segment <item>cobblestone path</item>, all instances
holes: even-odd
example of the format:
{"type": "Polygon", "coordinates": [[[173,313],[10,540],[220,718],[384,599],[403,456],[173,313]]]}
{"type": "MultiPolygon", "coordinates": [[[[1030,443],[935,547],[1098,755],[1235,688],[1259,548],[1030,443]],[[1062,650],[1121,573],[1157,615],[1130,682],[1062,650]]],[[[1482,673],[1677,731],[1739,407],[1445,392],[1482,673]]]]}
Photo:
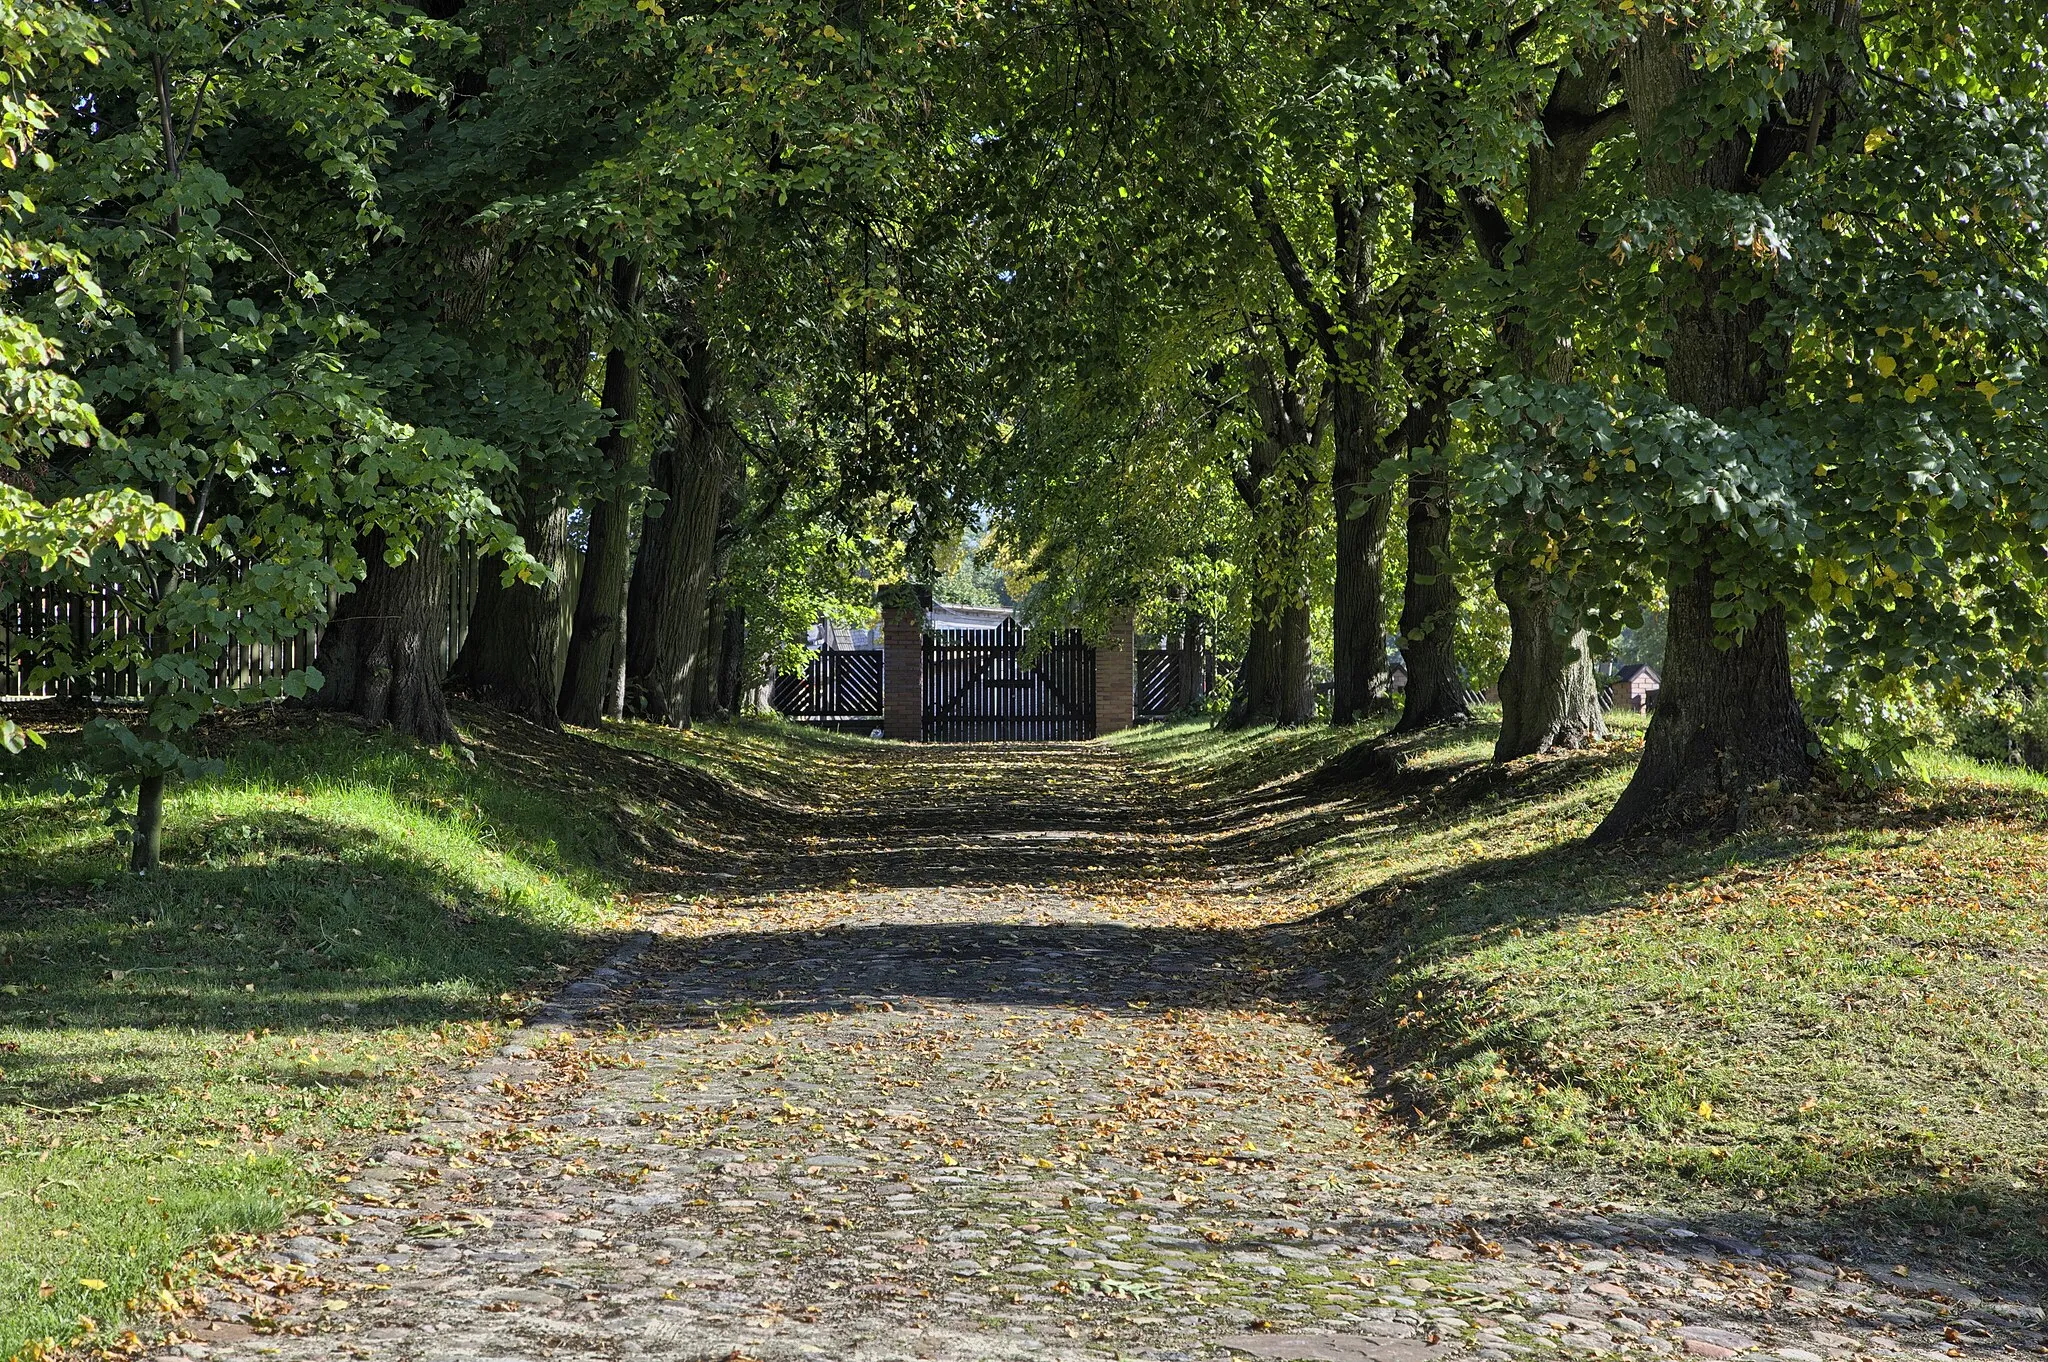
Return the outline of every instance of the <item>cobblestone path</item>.
{"type": "Polygon", "coordinates": [[[561,1020],[473,1068],[425,1123],[355,1178],[335,1216],[277,1244],[274,1264],[224,1288],[170,1356],[483,1362],[655,1359],[1377,1359],[1629,1356],[1942,1359],[2045,1352],[2037,1303],[1917,1269],[1822,1259],[1762,1228],[1752,1236],[1611,1200],[1598,1186],[1540,1187],[1506,1168],[1427,1151],[1386,1118],[1298,1003],[1316,989],[1286,884],[1231,876],[1258,854],[1256,807],[1204,822],[1103,749],[921,752],[882,772],[882,788],[780,830],[715,888],[681,896],[641,952],[570,989],[561,1020]]]}

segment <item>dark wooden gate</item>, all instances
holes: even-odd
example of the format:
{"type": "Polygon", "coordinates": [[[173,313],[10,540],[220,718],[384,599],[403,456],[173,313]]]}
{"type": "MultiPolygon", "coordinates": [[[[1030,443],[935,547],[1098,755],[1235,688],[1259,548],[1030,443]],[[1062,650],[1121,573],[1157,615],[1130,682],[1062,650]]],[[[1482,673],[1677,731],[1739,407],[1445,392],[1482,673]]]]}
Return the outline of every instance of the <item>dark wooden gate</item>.
{"type": "Polygon", "coordinates": [[[790,719],[863,734],[881,726],[883,709],[883,653],[881,649],[823,649],[813,655],[804,672],[778,674],[770,693],[770,706],[790,719]]]}
{"type": "Polygon", "coordinates": [[[1175,714],[1188,705],[1188,698],[1182,694],[1185,675],[1179,650],[1153,649],[1138,649],[1135,656],[1134,701],[1134,718],[1140,722],[1155,721],[1175,714]]]}
{"type": "Polygon", "coordinates": [[[1095,655],[1076,629],[1059,632],[1028,650],[1025,634],[1010,620],[995,630],[928,630],[923,641],[923,739],[929,741],[961,742],[1087,740],[1095,735],[1095,655]]]}

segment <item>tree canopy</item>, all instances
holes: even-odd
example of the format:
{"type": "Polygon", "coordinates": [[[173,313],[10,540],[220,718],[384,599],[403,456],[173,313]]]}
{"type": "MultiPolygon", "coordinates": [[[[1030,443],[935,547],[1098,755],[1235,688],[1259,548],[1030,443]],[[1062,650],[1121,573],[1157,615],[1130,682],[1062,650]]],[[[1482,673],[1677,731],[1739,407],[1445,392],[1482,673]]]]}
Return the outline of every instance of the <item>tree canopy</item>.
{"type": "Polygon", "coordinates": [[[1497,697],[1502,761],[1603,738],[1598,667],[1624,637],[1663,636],[1660,698],[1636,779],[1602,831],[1739,817],[1755,789],[1887,774],[1910,745],[2020,690],[2048,663],[2048,472],[2039,368],[2048,313],[2048,21],[2025,6],[1619,0],[1148,4],[562,0],[496,6],[453,0],[0,0],[0,608],[10,664],[36,690],[101,701],[95,749],[147,870],[166,780],[191,767],[178,735],[224,708],[297,697],[445,742],[447,689],[549,724],[634,715],[672,724],[735,710],[823,618],[866,619],[879,585],[938,578],[967,551],[1034,620],[1092,626],[1130,609],[1152,630],[1205,632],[1227,661],[1223,722],[1450,723],[1497,697]]]}

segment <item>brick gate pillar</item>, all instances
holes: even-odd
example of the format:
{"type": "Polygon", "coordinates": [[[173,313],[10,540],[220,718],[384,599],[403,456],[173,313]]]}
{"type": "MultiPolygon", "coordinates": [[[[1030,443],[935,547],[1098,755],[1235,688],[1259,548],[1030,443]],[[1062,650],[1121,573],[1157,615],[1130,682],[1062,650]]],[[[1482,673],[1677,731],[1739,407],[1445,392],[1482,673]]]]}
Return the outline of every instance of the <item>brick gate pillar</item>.
{"type": "Polygon", "coordinates": [[[922,737],[924,611],[921,604],[892,592],[882,607],[883,657],[883,735],[890,740],[917,741],[922,737]]]}
{"type": "Polygon", "coordinates": [[[1112,616],[1108,632],[1095,652],[1095,733],[1099,737],[1122,731],[1132,726],[1134,719],[1134,688],[1135,654],[1132,611],[1123,610],[1112,616]]]}

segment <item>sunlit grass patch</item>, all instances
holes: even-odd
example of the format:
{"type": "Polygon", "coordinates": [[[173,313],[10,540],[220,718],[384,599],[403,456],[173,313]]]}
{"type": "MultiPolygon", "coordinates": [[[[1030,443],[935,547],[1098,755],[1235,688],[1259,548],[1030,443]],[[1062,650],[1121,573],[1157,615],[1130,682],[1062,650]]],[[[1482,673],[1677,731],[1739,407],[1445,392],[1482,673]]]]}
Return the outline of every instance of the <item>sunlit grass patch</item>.
{"type": "Polygon", "coordinates": [[[0,797],[0,1358],[42,1341],[100,1330],[174,1281],[178,1259],[215,1235],[272,1227],[319,1195],[331,1164],[407,1118],[438,1062],[491,1043],[622,921],[617,836],[606,815],[445,753],[309,719],[223,739],[224,773],[175,788],[169,805],[164,874],[133,879],[93,800],[44,793],[37,779],[67,754],[60,738],[43,768],[15,767],[0,797]]]}
{"type": "MultiPolygon", "coordinates": [[[[1460,729],[1399,741],[1407,760],[1398,775],[1365,778],[1339,789],[1341,827],[1306,851],[1323,902],[1353,902],[1356,914],[1333,941],[1332,1021],[1360,1037],[1355,1053],[1419,1130],[1467,1147],[1651,1177],[1716,1199],[1895,1216],[1975,1234],[1996,1233],[2014,1254],[2040,1251],[2039,1209],[2048,1181],[2048,780],[1944,756],[1925,761],[1920,781],[1873,799],[1783,799],[1763,809],[1754,829],[1722,843],[1644,839],[1597,851],[1583,841],[1628,780],[1643,722],[1629,716],[1608,745],[1491,767],[1486,734],[1460,729]]],[[[1320,739],[1291,734],[1269,737],[1277,758],[1242,738],[1186,730],[1145,740],[1164,762],[1220,785],[1272,761],[1305,775],[1320,739]]]]}

